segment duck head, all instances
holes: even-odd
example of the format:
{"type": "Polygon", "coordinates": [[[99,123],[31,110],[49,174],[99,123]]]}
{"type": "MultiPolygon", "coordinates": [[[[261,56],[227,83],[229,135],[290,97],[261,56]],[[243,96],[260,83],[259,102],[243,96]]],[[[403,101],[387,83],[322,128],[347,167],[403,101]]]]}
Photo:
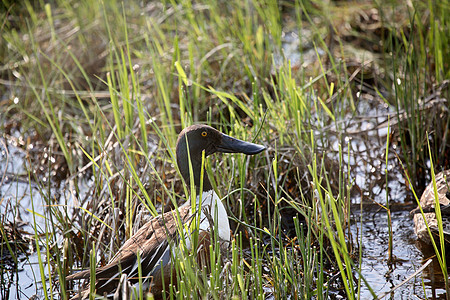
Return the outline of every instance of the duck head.
{"type": "MultiPolygon", "coordinates": [[[[261,152],[266,149],[264,146],[240,140],[229,136],[207,125],[193,125],[182,130],[178,137],[176,149],[177,164],[185,181],[189,186],[190,181],[189,168],[189,158],[190,156],[193,171],[194,183],[198,191],[200,187],[201,168],[202,162],[202,154],[203,150],[207,156],[217,152],[228,153],[243,153],[249,155],[253,155],[261,152]]],[[[203,184],[203,191],[213,190],[206,173],[204,173],[203,184]]]]}

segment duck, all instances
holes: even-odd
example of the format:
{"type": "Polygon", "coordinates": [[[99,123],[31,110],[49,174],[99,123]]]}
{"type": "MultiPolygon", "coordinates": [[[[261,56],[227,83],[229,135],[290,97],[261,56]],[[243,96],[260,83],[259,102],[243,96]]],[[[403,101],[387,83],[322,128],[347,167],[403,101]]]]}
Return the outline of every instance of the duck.
{"type": "MultiPolygon", "coordinates": [[[[175,251],[174,247],[181,247],[181,234],[185,235],[186,248],[192,247],[190,225],[196,215],[195,208],[190,205],[195,202],[188,200],[185,204],[173,210],[152,218],[124,243],[109,263],[96,269],[95,294],[110,298],[119,292],[118,287],[124,274],[132,285],[138,285],[138,258],[139,256],[143,276],[141,280],[144,290],[152,293],[155,298],[161,298],[163,291],[171,281],[172,267],[171,260],[175,251]],[[183,229],[179,228],[179,224],[184,224],[183,229]]],[[[223,133],[210,126],[203,124],[198,124],[187,127],[180,132],[176,145],[176,160],[180,173],[189,189],[192,184],[195,188],[195,192],[190,189],[190,195],[196,194],[195,206],[202,209],[196,213],[200,216],[197,224],[199,241],[197,245],[205,250],[209,248],[212,230],[217,230],[216,235],[219,239],[219,243],[222,250],[228,247],[231,237],[229,220],[225,207],[214,190],[202,164],[203,156],[206,157],[217,152],[224,153],[242,153],[248,155],[254,155],[266,150],[265,146],[237,139],[223,133]]],[[[66,276],[67,281],[90,279],[90,270],[85,270],[66,276]]],[[[90,295],[90,286],[77,292],[71,299],[87,299],[90,295]]]]}
{"type": "MultiPolygon", "coordinates": [[[[423,217],[419,207],[418,207],[411,211],[411,215],[413,215],[414,225],[414,229],[418,240],[425,244],[432,244],[432,242],[425,223],[426,221],[436,242],[439,238],[439,231],[436,213],[435,212],[435,196],[433,182],[430,182],[424,191],[420,199],[420,206],[424,214],[423,217]]],[[[450,193],[449,189],[450,179],[450,169],[438,173],[435,177],[437,192],[437,196],[439,201],[443,224],[443,228],[444,240],[446,244],[450,244],[450,193]]]]}

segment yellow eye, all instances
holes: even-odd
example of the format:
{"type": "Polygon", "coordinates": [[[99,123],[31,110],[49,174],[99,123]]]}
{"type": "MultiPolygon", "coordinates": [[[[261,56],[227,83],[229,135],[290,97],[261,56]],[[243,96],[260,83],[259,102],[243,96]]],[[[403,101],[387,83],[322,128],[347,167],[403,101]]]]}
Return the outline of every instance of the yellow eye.
{"type": "Polygon", "coordinates": [[[205,131],[204,131],[200,134],[204,137],[208,136],[207,135],[207,132],[205,131]]]}

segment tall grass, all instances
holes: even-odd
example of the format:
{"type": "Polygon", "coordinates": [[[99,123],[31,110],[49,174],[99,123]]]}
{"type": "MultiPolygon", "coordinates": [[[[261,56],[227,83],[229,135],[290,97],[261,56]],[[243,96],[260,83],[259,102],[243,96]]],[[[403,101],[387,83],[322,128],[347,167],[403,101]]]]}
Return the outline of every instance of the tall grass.
{"type": "MultiPolygon", "coordinates": [[[[221,253],[215,238],[209,251],[209,270],[198,266],[197,253],[183,249],[174,253],[174,278],[167,297],[262,299],[271,295],[278,299],[289,297],[327,299],[333,289],[350,299],[360,298],[362,288],[377,297],[363,277],[360,267],[362,256],[360,247],[358,262],[350,231],[351,189],[350,145],[342,145],[346,116],[355,114],[355,99],[352,92],[354,75],[348,69],[342,39],[337,50],[331,48],[326,36],[338,33],[332,17],[338,9],[320,1],[315,5],[296,0],[292,8],[276,1],[208,1],[201,3],[189,1],[142,4],[111,0],[99,2],[58,0],[43,7],[27,2],[16,10],[26,15],[24,22],[7,21],[2,34],[1,55],[6,64],[1,70],[9,81],[20,80],[10,91],[20,99],[5,111],[10,119],[21,116],[23,128],[34,128],[44,139],[56,141],[50,151],[63,156],[69,171],[63,186],[74,187],[64,201],[55,202],[50,183],[43,183],[34,177],[46,202],[45,228],[34,227],[44,298],[66,297],[70,289],[63,280],[67,273],[90,266],[94,283],[97,260],[103,265],[136,230],[147,214],[154,216],[187,200],[188,188],[181,182],[174,153],[177,132],[190,124],[204,122],[241,139],[265,144],[269,151],[256,157],[240,155],[216,156],[205,161],[206,171],[215,189],[226,204],[235,230],[229,253],[221,253]],[[305,69],[295,66],[282,53],[283,29],[285,16],[293,17],[301,35],[303,26],[312,31],[312,45],[318,59],[305,69]],[[79,188],[83,177],[91,180],[89,194],[79,188]],[[337,152],[327,151],[337,143],[337,152]]],[[[402,150],[409,174],[414,174],[426,160],[420,147],[427,125],[419,99],[435,84],[447,78],[448,38],[438,30],[449,22],[443,4],[414,2],[408,24],[417,29],[418,35],[407,35],[385,16],[389,11],[378,5],[385,27],[389,29],[383,50],[387,76],[385,80],[394,95],[385,100],[396,110],[402,150]],[[430,12],[429,19],[418,18],[424,10],[430,12]],[[430,53],[435,64],[432,68],[426,59],[430,53]]],[[[394,10],[400,4],[393,0],[388,8],[394,10]]],[[[52,167],[50,163],[47,168],[50,177],[52,167]]],[[[429,157],[439,155],[430,150],[429,157]]]]}
{"type": "MultiPolygon", "coordinates": [[[[425,225],[440,268],[443,275],[446,293],[448,294],[450,292],[449,287],[450,289],[448,278],[448,269],[446,259],[446,247],[444,231],[443,226],[444,226],[444,222],[442,218],[441,205],[441,200],[440,202],[437,186],[435,172],[434,170],[435,168],[432,157],[431,148],[428,143],[428,148],[430,160],[431,174],[431,183],[433,188],[434,200],[434,208],[436,217],[437,229],[438,230],[437,239],[435,234],[433,234],[425,216],[422,204],[414,189],[412,191],[425,225]]],[[[412,182],[407,175],[408,182],[412,187],[412,182]]]]}
{"type": "MultiPolygon", "coordinates": [[[[433,143],[434,150],[432,154],[434,160],[442,162],[444,153],[438,146],[446,144],[446,138],[438,132],[443,126],[440,119],[432,117],[422,112],[430,108],[424,96],[438,90],[440,85],[444,80],[449,78],[448,70],[444,71],[449,62],[448,58],[449,51],[447,42],[448,36],[444,37],[440,33],[443,28],[448,28],[449,21],[447,15],[449,11],[448,5],[441,3],[434,3],[430,1],[426,3],[414,2],[407,11],[410,25],[406,28],[397,26],[388,20],[398,6],[393,0],[390,10],[380,10],[386,13],[382,19],[386,24],[388,38],[385,45],[391,55],[385,58],[385,62],[392,64],[392,91],[395,96],[394,101],[396,108],[402,152],[410,154],[402,156],[409,174],[419,174],[414,185],[423,184],[425,174],[421,171],[425,166],[429,156],[425,150],[427,145],[426,132],[432,128],[437,130],[433,143]],[[425,9],[431,14],[427,18],[423,18],[420,10],[425,9]],[[447,59],[443,59],[443,54],[447,59]]],[[[443,94],[448,97],[448,88],[443,94]]]]}

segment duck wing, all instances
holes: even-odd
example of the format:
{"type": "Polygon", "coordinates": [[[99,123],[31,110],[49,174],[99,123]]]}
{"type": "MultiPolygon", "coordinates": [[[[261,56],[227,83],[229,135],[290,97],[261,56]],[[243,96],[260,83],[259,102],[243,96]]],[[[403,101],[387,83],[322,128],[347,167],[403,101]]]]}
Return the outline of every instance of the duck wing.
{"type": "MultiPolygon", "coordinates": [[[[179,236],[177,227],[178,223],[177,211],[173,210],[152,219],[141,227],[119,250],[109,264],[96,269],[96,293],[100,295],[113,293],[117,286],[120,280],[121,274],[127,274],[129,281],[133,284],[139,282],[138,265],[138,252],[139,254],[141,267],[143,278],[143,286],[147,287],[161,281],[161,273],[161,269],[169,265],[171,256],[170,245],[179,236]]],[[[180,219],[183,224],[191,220],[190,205],[182,206],[178,209],[180,219]]],[[[90,270],[86,270],[78,273],[67,276],[66,280],[88,279],[90,276],[90,270]]],[[[88,286],[82,294],[84,295],[86,291],[90,291],[88,286]]]]}

